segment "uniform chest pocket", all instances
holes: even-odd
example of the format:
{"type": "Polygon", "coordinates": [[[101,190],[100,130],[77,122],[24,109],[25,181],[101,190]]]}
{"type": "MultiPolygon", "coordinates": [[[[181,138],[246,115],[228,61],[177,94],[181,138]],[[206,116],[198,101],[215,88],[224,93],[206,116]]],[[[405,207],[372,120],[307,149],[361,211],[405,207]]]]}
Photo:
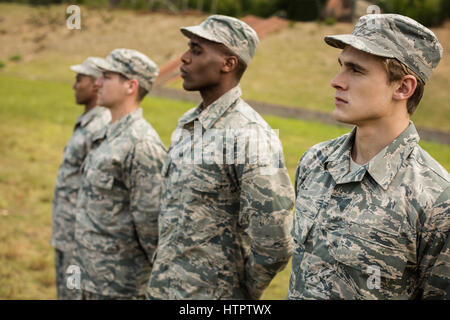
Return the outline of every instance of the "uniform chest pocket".
{"type": "Polygon", "coordinates": [[[75,166],[76,165],[81,166],[81,165],[83,161],[84,154],[84,150],[76,150],[74,146],[70,146],[66,145],[63,152],[63,157],[64,161],[70,164],[75,166]]]}
{"type": "Polygon", "coordinates": [[[113,175],[102,171],[96,170],[89,170],[87,173],[86,178],[89,183],[94,186],[98,188],[109,190],[111,190],[114,182],[114,178],[113,175]]]}
{"type": "Polygon", "coordinates": [[[220,171],[214,169],[210,169],[199,166],[194,166],[191,172],[191,175],[187,177],[187,183],[190,189],[194,191],[205,193],[219,193],[223,190],[225,185],[224,178],[220,171]]]}
{"type": "Polygon", "coordinates": [[[334,182],[332,182],[332,178],[324,171],[313,175],[308,176],[302,184],[298,188],[298,190],[296,206],[309,211],[314,211],[314,217],[318,211],[328,206],[327,200],[329,198],[334,186],[334,182]]]}
{"type": "Polygon", "coordinates": [[[80,244],[81,244],[86,248],[90,250],[105,253],[109,253],[109,254],[118,252],[120,248],[118,243],[116,239],[100,234],[91,232],[87,232],[77,239],[80,244]]]}
{"type": "Polygon", "coordinates": [[[349,227],[348,232],[334,239],[331,239],[330,253],[335,260],[346,266],[356,270],[364,275],[369,276],[373,273],[378,272],[381,278],[393,280],[400,280],[404,273],[407,262],[407,248],[398,235],[374,228],[370,226],[361,225],[353,223],[349,227]]]}

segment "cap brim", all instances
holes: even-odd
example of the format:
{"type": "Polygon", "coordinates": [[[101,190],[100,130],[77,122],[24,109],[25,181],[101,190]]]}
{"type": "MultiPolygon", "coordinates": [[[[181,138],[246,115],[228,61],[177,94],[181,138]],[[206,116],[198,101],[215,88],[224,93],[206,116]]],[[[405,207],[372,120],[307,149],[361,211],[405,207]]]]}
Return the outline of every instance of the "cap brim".
{"type": "Polygon", "coordinates": [[[80,65],[74,65],[70,67],[70,69],[78,74],[80,74],[95,77],[93,78],[97,78],[99,75],[85,67],[86,66],[80,65]]]}
{"type": "Polygon", "coordinates": [[[194,35],[216,43],[220,43],[216,41],[213,35],[209,33],[204,31],[200,26],[193,26],[189,27],[181,27],[180,30],[186,37],[190,38],[194,35]]]}
{"type": "Polygon", "coordinates": [[[345,34],[343,35],[325,36],[324,41],[329,45],[336,48],[344,49],[347,45],[364,52],[378,56],[390,58],[395,58],[391,51],[376,44],[365,38],[356,36],[351,34],[345,34]]]}
{"type": "Polygon", "coordinates": [[[69,68],[73,71],[77,73],[84,74],[86,73],[84,72],[86,72],[82,66],[83,65],[74,65],[70,66],[71,67],[69,68]]]}

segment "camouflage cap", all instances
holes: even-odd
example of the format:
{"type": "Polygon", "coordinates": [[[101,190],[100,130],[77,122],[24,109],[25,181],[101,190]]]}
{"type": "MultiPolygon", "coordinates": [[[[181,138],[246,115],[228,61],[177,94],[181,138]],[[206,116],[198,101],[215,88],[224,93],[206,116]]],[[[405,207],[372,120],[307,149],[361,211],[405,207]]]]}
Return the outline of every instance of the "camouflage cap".
{"type": "Polygon", "coordinates": [[[443,49],[436,36],[432,31],[410,18],[396,14],[369,14],[361,17],[353,30],[352,34],[348,34],[331,36],[326,36],[324,39],[327,44],[337,48],[343,48],[348,45],[365,52],[378,56],[390,58],[395,58],[412,70],[426,83],[430,76],[442,57],[443,49]]]}
{"type": "Polygon", "coordinates": [[[259,39],[255,30],[241,20],[232,17],[221,15],[211,15],[199,25],[195,26],[185,27],[180,28],[182,33],[189,38],[193,35],[224,45],[236,54],[248,65],[255,53],[259,40],[259,39]]]}
{"type": "Polygon", "coordinates": [[[136,79],[141,87],[150,92],[154,81],[159,73],[158,66],[148,57],[142,53],[136,50],[120,48],[121,49],[115,49],[104,59],[95,64],[103,71],[109,71],[116,72],[121,74],[129,79],[136,79]]]}
{"type": "Polygon", "coordinates": [[[96,63],[102,61],[100,60],[104,60],[102,58],[94,57],[89,57],[85,60],[84,60],[82,64],[70,66],[70,69],[75,72],[81,74],[92,76],[92,77],[97,78],[101,76],[101,71],[96,65],[96,63]]]}

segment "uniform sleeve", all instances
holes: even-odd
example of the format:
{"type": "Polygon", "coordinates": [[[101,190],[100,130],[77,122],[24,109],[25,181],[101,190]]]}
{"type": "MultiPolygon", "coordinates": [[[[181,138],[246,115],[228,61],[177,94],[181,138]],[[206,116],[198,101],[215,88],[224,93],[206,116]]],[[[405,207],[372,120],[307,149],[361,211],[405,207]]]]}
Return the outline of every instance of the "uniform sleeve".
{"type": "Polygon", "coordinates": [[[450,211],[450,186],[441,195],[432,208],[430,214],[430,219],[425,223],[423,232],[421,233],[420,240],[419,252],[420,265],[419,267],[423,293],[422,299],[450,299],[450,245],[449,241],[450,229],[450,221],[449,217],[450,211]]]}
{"type": "Polygon", "coordinates": [[[91,121],[90,121],[84,129],[84,132],[86,136],[85,146],[85,150],[86,154],[87,155],[93,147],[95,140],[95,138],[105,126],[107,126],[111,119],[110,113],[109,110],[106,110],[99,115],[98,115],[91,121]]]}
{"type": "Polygon", "coordinates": [[[250,299],[259,299],[275,275],[285,267],[291,257],[293,248],[290,232],[292,224],[292,210],[294,202],[294,191],[281,154],[278,167],[244,164],[239,175],[241,189],[240,200],[239,224],[243,229],[248,245],[248,255],[245,266],[245,285],[250,299]]]}
{"type": "Polygon", "coordinates": [[[295,183],[294,181],[295,187],[295,196],[297,199],[299,188],[303,183],[308,173],[308,168],[310,167],[314,160],[314,154],[313,149],[308,149],[302,156],[298,162],[295,175],[295,183]]]}
{"type": "Polygon", "coordinates": [[[146,253],[147,257],[150,262],[157,245],[158,239],[158,217],[160,210],[161,187],[162,179],[161,170],[166,153],[163,147],[151,142],[145,141],[137,144],[134,150],[130,174],[130,208],[138,241],[146,253]]]}

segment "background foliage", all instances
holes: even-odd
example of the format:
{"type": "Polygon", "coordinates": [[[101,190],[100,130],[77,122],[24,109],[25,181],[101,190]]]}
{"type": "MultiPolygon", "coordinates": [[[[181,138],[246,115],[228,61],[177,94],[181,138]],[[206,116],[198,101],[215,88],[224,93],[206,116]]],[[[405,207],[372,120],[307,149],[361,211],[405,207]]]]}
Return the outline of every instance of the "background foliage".
{"type": "MultiPolygon", "coordinates": [[[[214,1],[216,4],[216,13],[234,16],[242,16],[250,14],[263,17],[268,17],[274,15],[280,15],[292,20],[301,21],[312,21],[325,18],[323,10],[328,0],[215,0],[172,0],[69,0],[0,0],[0,2],[9,2],[24,3],[34,5],[42,5],[68,3],[73,4],[82,4],[95,7],[104,8],[116,7],[140,10],[148,10],[150,6],[155,10],[162,9],[173,11],[177,11],[187,5],[189,9],[198,9],[200,4],[204,12],[211,12],[214,1]]],[[[450,0],[373,0],[372,2],[379,6],[384,13],[394,12],[408,16],[427,26],[436,26],[441,24],[448,18],[450,18],[450,0]]],[[[350,3],[353,0],[345,0],[350,3]]]]}

